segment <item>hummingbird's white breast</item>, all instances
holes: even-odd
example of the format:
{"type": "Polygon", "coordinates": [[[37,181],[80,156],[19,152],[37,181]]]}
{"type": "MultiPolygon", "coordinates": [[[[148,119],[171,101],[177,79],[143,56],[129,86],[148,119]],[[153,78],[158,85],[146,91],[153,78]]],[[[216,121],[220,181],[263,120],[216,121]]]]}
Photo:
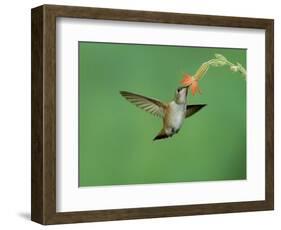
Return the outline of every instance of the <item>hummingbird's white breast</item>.
{"type": "Polygon", "coordinates": [[[174,132],[177,132],[181,127],[185,118],[185,114],[186,106],[185,104],[178,104],[173,101],[169,104],[169,106],[168,113],[166,119],[165,126],[165,130],[167,134],[170,134],[174,132]]]}

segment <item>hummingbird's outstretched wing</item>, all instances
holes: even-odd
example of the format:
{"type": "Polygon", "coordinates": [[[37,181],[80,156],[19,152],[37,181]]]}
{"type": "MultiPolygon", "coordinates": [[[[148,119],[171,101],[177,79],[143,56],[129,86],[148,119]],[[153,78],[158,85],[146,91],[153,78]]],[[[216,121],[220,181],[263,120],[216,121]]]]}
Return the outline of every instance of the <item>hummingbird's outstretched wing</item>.
{"type": "Polygon", "coordinates": [[[192,116],[194,114],[200,110],[207,105],[205,104],[199,104],[197,105],[187,105],[186,107],[186,111],[185,118],[192,116]]]}
{"type": "Polygon", "coordinates": [[[167,106],[166,104],[156,99],[151,98],[140,95],[133,93],[125,91],[120,91],[120,94],[124,97],[129,101],[134,104],[138,107],[156,116],[161,117],[163,118],[164,116],[165,109],[167,106]]]}

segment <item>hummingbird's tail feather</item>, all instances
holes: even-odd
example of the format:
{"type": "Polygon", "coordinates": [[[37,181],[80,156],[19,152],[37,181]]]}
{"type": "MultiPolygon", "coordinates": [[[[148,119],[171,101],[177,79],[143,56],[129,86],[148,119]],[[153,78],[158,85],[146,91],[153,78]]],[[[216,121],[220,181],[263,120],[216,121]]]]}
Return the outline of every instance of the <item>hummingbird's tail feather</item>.
{"type": "Polygon", "coordinates": [[[153,140],[153,141],[161,139],[167,138],[170,137],[166,134],[164,129],[162,129],[153,140]]]}

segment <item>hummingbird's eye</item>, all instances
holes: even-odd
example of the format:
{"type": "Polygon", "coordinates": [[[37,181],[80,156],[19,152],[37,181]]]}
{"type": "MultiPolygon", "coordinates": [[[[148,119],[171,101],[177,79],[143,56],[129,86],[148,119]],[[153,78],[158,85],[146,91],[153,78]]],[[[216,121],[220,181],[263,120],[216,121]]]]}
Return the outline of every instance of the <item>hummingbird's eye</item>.
{"type": "Polygon", "coordinates": [[[180,92],[180,88],[178,88],[177,90],[178,94],[180,92]]]}

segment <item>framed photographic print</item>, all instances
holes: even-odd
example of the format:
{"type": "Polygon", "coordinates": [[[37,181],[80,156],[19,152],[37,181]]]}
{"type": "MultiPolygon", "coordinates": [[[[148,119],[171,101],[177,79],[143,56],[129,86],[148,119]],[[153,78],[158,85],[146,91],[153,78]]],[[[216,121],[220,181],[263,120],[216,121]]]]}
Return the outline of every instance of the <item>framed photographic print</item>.
{"type": "Polygon", "coordinates": [[[274,53],[273,19],[263,19],[201,15],[48,5],[32,8],[32,202],[31,219],[42,224],[54,224],[147,218],[267,210],[272,210],[274,206],[274,83],[273,75],[274,53]]]}

